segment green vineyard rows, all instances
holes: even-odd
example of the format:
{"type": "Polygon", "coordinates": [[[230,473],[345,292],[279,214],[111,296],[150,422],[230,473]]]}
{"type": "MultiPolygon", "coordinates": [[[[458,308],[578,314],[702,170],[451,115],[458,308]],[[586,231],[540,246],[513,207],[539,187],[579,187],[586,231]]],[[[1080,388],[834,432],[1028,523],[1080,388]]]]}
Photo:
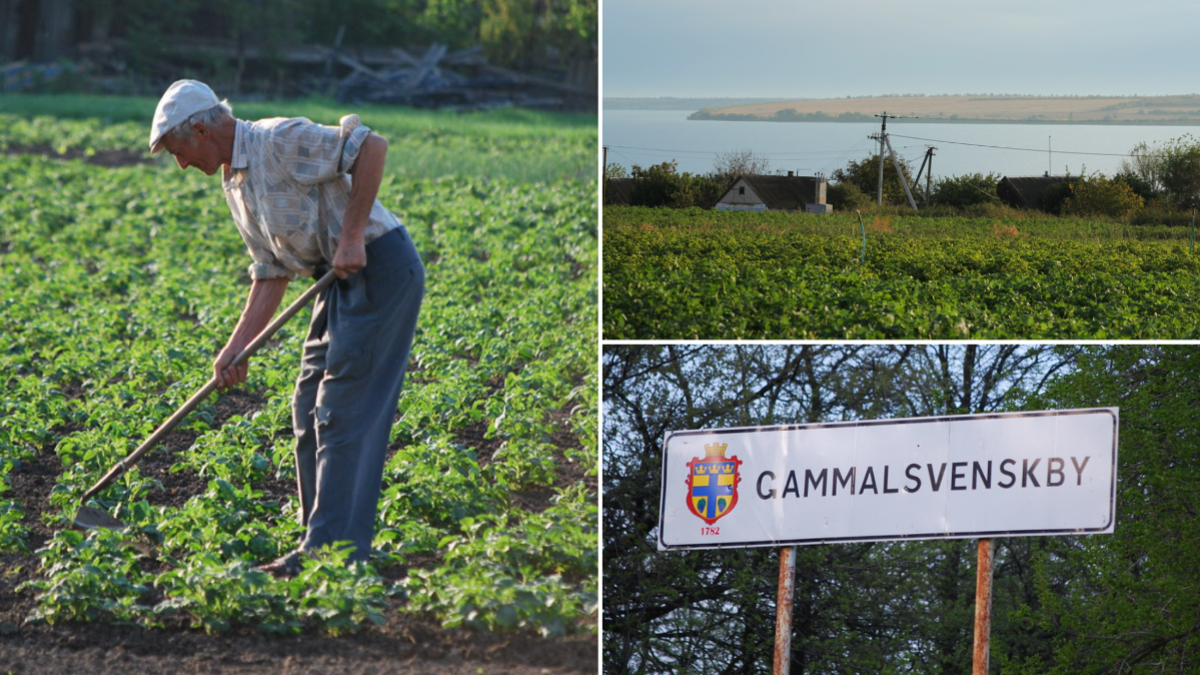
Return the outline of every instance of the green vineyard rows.
{"type": "Polygon", "coordinates": [[[603,326],[605,339],[1183,339],[1200,336],[1200,317],[1193,310],[1200,298],[1200,268],[1187,228],[1035,219],[868,217],[862,227],[854,214],[812,215],[605,207],[603,230],[603,326]]]}
{"type": "MultiPolygon", "coordinates": [[[[308,312],[293,320],[251,362],[249,382],[231,393],[208,399],[174,434],[175,442],[152,451],[142,463],[171,466],[157,477],[139,465],[102,494],[95,504],[131,524],[124,532],[79,533],[69,524],[82,492],[137,445],[211,375],[211,362],[239,316],[248,288],[247,257],[216,178],[179,170],[167,156],[148,164],[112,168],[27,154],[0,154],[0,553],[38,568],[22,590],[38,598],[32,621],[100,621],[147,626],[184,625],[216,632],[234,627],[290,632],[313,628],[335,633],[355,629],[394,610],[435,618],[447,625],[562,633],[594,630],[598,598],[597,429],[597,243],[595,168],[595,118],[588,133],[547,116],[521,123],[521,132],[493,138],[487,130],[506,127],[503,116],[466,125],[445,114],[441,141],[429,130],[393,142],[380,200],[404,219],[427,264],[429,285],[394,429],[372,566],[344,566],[336,550],[310,562],[296,580],[275,580],[250,567],[293,548],[298,540],[289,402],[308,312]],[[45,505],[13,499],[13,474],[26,466],[54,467],[56,483],[45,505]],[[565,154],[535,167],[539,176],[505,172],[503,155],[516,147],[518,157],[565,154]],[[24,513],[38,513],[53,536],[34,544],[24,513]],[[283,500],[266,495],[271,486],[285,485],[283,500]]],[[[144,152],[144,123],[6,117],[5,144],[144,152]]],[[[383,134],[406,124],[405,113],[392,111],[380,126],[383,134]]],[[[289,286],[288,303],[310,283],[303,280],[289,286]]]]}

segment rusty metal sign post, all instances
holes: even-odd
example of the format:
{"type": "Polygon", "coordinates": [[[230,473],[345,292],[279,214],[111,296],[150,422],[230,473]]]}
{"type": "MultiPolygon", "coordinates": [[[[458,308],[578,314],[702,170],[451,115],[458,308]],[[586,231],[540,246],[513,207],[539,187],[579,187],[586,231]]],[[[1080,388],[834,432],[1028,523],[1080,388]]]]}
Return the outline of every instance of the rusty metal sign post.
{"type": "Polygon", "coordinates": [[[976,591],[973,675],[987,675],[989,669],[993,574],[994,552],[991,539],[983,537],[978,543],[977,587],[976,591]]]}
{"type": "Polygon", "coordinates": [[[796,546],[780,548],[780,559],[777,604],[777,618],[775,638],[774,675],[788,675],[790,671],[790,659],[794,590],[796,546]]]}
{"type": "MultiPolygon", "coordinates": [[[[978,541],[978,554],[973,666],[972,675],[988,675],[990,654],[990,630],[991,620],[994,552],[991,539],[984,538],[978,541]]],[[[794,600],[795,560],[796,546],[780,548],[780,556],[773,675],[789,675],[793,610],[794,600]]]]}

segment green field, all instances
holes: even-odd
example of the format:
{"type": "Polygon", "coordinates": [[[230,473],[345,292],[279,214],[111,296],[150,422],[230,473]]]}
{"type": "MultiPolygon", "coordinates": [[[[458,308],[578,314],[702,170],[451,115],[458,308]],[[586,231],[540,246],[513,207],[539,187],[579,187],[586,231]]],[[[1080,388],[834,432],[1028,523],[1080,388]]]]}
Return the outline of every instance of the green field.
{"type": "MultiPolygon", "coordinates": [[[[367,105],[349,107],[331,100],[311,99],[281,104],[231,101],[235,115],[246,120],[278,116],[302,116],[323,124],[336,124],[341,115],[358,113],[365,124],[389,139],[388,171],[398,177],[416,180],[450,175],[524,183],[557,182],[562,180],[591,181],[596,177],[597,124],[595,115],[553,114],[514,109],[478,113],[452,114],[367,105]]],[[[150,120],[157,101],[147,98],[90,96],[0,95],[0,122],[5,130],[0,136],[0,151],[14,144],[45,143],[54,148],[77,148],[84,151],[120,148],[146,153],[150,120]]]]}
{"type": "MultiPolygon", "coordinates": [[[[289,402],[308,312],[291,321],[251,363],[249,382],[202,405],[165,443],[95,501],[131,525],[123,532],[80,533],[69,527],[77,499],[105,470],[128,453],[211,375],[211,360],[228,336],[245,300],[248,259],[216,178],[178,169],[167,156],[146,164],[99,166],[84,161],[109,150],[144,156],[151,100],[5,97],[0,167],[0,567],[33,621],[102,621],[126,625],[339,633],[406,613],[452,626],[527,630],[553,636],[594,629],[597,600],[597,258],[595,118],[505,112],[466,116],[373,109],[354,110],[391,142],[381,201],[404,219],[428,266],[427,294],[391,442],[372,565],[346,568],[331,550],[294,580],[273,580],[250,566],[293,548],[298,540],[289,402]],[[46,153],[79,153],[79,159],[54,159],[46,153]]],[[[348,111],[319,102],[234,106],[239,117],[303,114],[329,124],[348,111]]],[[[289,303],[309,282],[299,281],[289,288],[289,303]]]]}
{"type": "Polygon", "coordinates": [[[1192,252],[1191,232],[1188,227],[1138,226],[1053,218],[995,218],[866,216],[864,228],[852,213],[828,216],[610,207],[604,209],[603,331],[607,339],[1191,339],[1200,335],[1200,317],[1193,311],[1200,298],[1200,261],[1192,252]]]}

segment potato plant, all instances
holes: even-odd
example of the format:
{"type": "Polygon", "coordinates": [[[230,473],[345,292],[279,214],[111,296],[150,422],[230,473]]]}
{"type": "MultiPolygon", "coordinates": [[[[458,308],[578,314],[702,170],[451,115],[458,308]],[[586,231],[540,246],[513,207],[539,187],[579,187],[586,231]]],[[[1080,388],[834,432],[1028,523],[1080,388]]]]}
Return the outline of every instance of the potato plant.
{"type": "MultiPolygon", "coordinates": [[[[314,628],[343,633],[406,611],[458,625],[558,634],[594,629],[597,600],[597,256],[595,179],[580,177],[576,167],[594,165],[595,124],[586,143],[577,129],[542,117],[494,140],[477,129],[505,128],[505,117],[474,127],[444,116],[445,149],[408,139],[438,166],[470,166],[473,147],[483,171],[416,178],[402,157],[390,164],[380,198],[404,220],[427,263],[428,291],[393,432],[372,562],[347,567],[342,551],[325,550],[294,580],[275,580],[250,568],[293,547],[299,539],[289,404],[308,313],[294,319],[251,361],[250,380],[237,391],[210,398],[156,449],[94,502],[129,523],[125,531],[81,533],[69,528],[74,506],[93,481],[136,446],[211,375],[211,360],[233,327],[246,295],[248,260],[215,179],[179,170],[163,158],[154,164],[111,168],[26,154],[0,154],[0,417],[0,554],[30,548],[25,508],[7,489],[23,461],[38,459],[61,469],[42,518],[52,534],[37,553],[38,574],[21,589],[38,597],[33,621],[104,621],[150,626],[189,626],[215,632],[235,628],[291,632],[314,628]],[[486,173],[496,147],[515,147],[524,156],[567,152],[538,170],[544,175],[486,173]]],[[[43,117],[10,124],[9,145],[59,142],[76,148],[141,148],[142,124],[58,120],[43,117]]],[[[405,115],[392,112],[383,126],[403,127],[405,115]]],[[[289,303],[307,280],[289,288],[289,303]]]]}
{"type": "Polygon", "coordinates": [[[878,219],[866,225],[865,243],[854,215],[767,214],[627,208],[604,209],[604,333],[611,339],[731,339],[735,338],[866,339],[1185,339],[1200,336],[1200,319],[1186,309],[1200,300],[1200,258],[1193,254],[1187,228],[1060,220],[917,217],[878,219]]]}

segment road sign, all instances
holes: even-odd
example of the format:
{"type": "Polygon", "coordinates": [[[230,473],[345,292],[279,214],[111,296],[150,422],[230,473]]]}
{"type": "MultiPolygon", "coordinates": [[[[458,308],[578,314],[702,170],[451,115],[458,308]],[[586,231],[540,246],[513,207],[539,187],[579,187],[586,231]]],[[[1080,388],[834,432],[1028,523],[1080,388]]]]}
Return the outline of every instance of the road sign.
{"type": "Polygon", "coordinates": [[[1112,532],[1115,516],[1118,408],[988,414],[673,432],[666,436],[658,543],[659,550],[939,538],[1053,535],[1112,532]]]}

